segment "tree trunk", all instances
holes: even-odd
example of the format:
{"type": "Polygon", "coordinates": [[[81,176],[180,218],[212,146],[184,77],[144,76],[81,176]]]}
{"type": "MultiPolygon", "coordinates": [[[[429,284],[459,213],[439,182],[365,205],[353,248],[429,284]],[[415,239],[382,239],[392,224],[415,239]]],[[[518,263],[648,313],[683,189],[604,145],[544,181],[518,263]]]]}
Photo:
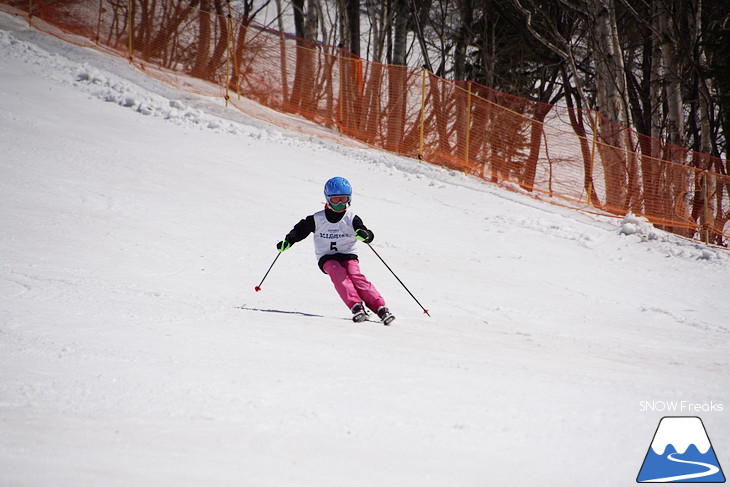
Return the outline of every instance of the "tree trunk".
{"type": "Polygon", "coordinates": [[[565,97],[568,108],[568,114],[571,126],[578,139],[582,157],[584,173],[583,182],[584,190],[591,204],[596,207],[600,207],[601,203],[596,193],[593,177],[593,158],[585,127],[584,114],[582,103],[582,98],[575,88],[571,84],[571,77],[568,73],[565,64],[561,68],[561,73],[565,90],[565,97]],[[575,105],[573,100],[575,97],[575,105]]]}
{"type": "Polygon", "coordinates": [[[473,9],[471,0],[459,0],[459,6],[460,24],[457,30],[456,42],[454,56],[454,80],[458,81],[467,80],[466,62],[468,45],[471,43],[471,25],[473,21],[473,9]]]}
{"type": "Polygon", "coordinates": [[[628,175],[625,154],[624,128],[628,123],[628,110],[625,102],[626,88],[625,74],[622,53],[618,38],[618,31],[613,0],[595,0],[591,4],[594,27],[592,38],[594,49],[594,60],[596,71],[596,102],[599,110],[608,121],[599,125],[600,141],[598,145],[604,169],[606,192],[606,206],[609,211],[620,213],[624,211],[627,198],[628,175]]]}
{"type": "Polygon", "coordinates": [[[210,15],[211,5],[210,0],[201,0],[198,18],[198,39],[196,45],[196,52],[195,59],[191,73],[193,77],[204,79],[206,72],[206,66],[209,54],[208,49],[210,45],[211,36],[210,21],[210,15]]]}
{"type": "Polygon", "coordinates": [[[222,82],[215,77],[217,70],[225,64],[228,44],[228,24],[226,14],[223,10],[223,5],[215,1],[215,15],[218,26],[218,38],[212,54],[207,64],[207,69],[208,79],[215,82],[222,82]]]}
{"type": "Polygon", "coordinates": [[[315,50],[316,46],[315,41],[318,23],[318,10],[312,6],[312,0],[310,0],[306,13],[304,7],[304,0],[291,0],[294,11],[295,30],[297,38],[295,75],[289,105],[292,110],[306,116],[312,116],[314,112],[314,90],[316,82],[314,75],[315,50]]]}
{"type": "MultiPolygon", "coordinates": [[[[707,75],[708,69],[708,65],[707,56],[704,44],[701,19],[703,11],[702,4],[702,0],[697,0],[695,12],[695,35],[694,43],[697,48],[695,69],[697,73],[698,95],[698,109],[700,136],[699,151],[704,154],[713,154],[712,131],[712,92],[713,94],[712,79],[707,75]]],[[[709,165],[702,164],[702,169],[710,169],[709,165]]]]}
{"type": "Polygon", "coordinates": [[[282,102],[286,103],[287,97],[289,92],[288,83],[287,61],[286,48],[287,45],[284,28],[283,14],[281,0],[275,0],[277,12],[277,17],[279,32],[279,45],[281,60],[282,102]]]}
{"type": "Polygon", "coordinates": [[[676,33],[672,13],[667,10],[667,3],[662,0],[657,0],[657,15],[659,23],[659,41],[663,70],[663,80],[666,87],[667,123],[667,139],[669,143],[680,146],[684,146],[684,130],[683,103],[681,87],[680,68],[677,57],[676,33]]]}
{"type": "Polygon", "coordinates": [[[405,66],[406,62],[407,23],[408,15],[406,0],[394,0],[393,16],[395,20],[394,24],[392,64],[388,69],[389,90],[387,123],[388,123],[387,149],[396,152],[400,152],[400,146],[403,139],[405,122],[407,70],[405,66]]]}
{"type": "Polygon", "coordinates": [[[550,104],[536,103],[531,125],[530,142],[530,152],[522,176],[520,185],[524,189],[531,192],[534,188],[538,161],[543,133],[543,124],[546,117],[552,108],[550,104]]]}
{"type": "Polygon", "coordinates": [[[345,20],[344,24],[346,27],[346,37],[343,35],[343,41],[347,41],[344,45],[351,53],[357,57],[361,57],[360,46],[360,9],[359,0],[343,0],[344,4],[343,20],[345,20]]]}

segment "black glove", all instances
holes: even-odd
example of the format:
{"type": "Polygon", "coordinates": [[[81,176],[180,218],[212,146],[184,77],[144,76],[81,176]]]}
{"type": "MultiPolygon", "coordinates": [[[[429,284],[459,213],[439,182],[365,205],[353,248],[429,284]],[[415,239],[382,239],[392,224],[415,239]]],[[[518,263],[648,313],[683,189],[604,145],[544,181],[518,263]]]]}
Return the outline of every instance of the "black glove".
{"type": "Polygon", "coordinates": [[[368,230],[363,228],[360,228],[355,231],[355,235],[357,239],[363,242],[368,244],[373,241],[374,237],[373,233],[372,232],[368,230]]]}
{"type": "Polygon", "coordinates": [[[292,244],[286,240],[281,240],[283,241],[278,242],[276,246],[276,247],[279,252],[283,252],[290,248],[292,244]]]}

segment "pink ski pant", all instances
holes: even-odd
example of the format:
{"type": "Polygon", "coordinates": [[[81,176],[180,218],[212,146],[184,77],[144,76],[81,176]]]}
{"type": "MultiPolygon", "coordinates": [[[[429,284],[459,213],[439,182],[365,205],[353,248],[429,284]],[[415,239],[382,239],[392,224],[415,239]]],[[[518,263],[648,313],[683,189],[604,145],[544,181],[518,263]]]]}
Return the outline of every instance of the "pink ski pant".
{"type": "Polygon", "coordinates": [[[350,308],[357,303],[362,301],[370,309],[375,312],[381,307],[385,305],[384,299],[373,285],[372,285],[361,272],[358,260],[350,260],[342,262],[331,260],[326,262],[323,266],[324,271],[329,275],[339,295],[346,305],[350,308]]]}

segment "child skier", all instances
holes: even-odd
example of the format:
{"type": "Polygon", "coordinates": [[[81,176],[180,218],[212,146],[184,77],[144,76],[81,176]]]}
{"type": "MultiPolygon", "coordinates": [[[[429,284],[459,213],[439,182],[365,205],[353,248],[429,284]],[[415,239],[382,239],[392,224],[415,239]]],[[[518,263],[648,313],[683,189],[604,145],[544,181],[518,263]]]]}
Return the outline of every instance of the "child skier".
{"type": "Polygon", "coordinates": [[[381,295],[360,271],[358,258],[355,253],[355,245],[358,240],[368,243],[372,242],[374,237],[373,232],[366,228],[360,217],[347,209],[351,201],[352,191],[350,183],[343,177],[334,177],[326,182],[324,192],[327,202],[324,209],[299,221],[283,240],[277,244],[277,248],[281,253],[313,232],[314,247],[320,269],[330,277],[340,297],[352,312],[354,322],[362,322],[368,317],[364,305],[376,313],[384,325],[390,325],[395,318],[389,311],[381,295]]]}

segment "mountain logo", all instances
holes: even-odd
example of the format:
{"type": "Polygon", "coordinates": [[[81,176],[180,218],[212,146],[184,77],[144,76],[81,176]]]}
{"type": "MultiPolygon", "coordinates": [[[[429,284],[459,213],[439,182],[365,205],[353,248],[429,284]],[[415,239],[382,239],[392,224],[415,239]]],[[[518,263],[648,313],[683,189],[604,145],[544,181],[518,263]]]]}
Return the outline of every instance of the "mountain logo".
{"type": "Polygon", "coordinates": [[[724,483],[726,480],[703,423],[699,417],[663,417],[660,421],[636,480],[639,483],[658,483],[681,482],[704,483],[724,483]]]}

